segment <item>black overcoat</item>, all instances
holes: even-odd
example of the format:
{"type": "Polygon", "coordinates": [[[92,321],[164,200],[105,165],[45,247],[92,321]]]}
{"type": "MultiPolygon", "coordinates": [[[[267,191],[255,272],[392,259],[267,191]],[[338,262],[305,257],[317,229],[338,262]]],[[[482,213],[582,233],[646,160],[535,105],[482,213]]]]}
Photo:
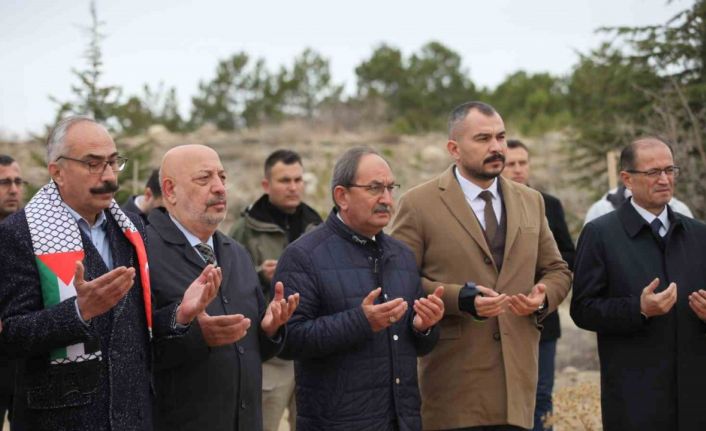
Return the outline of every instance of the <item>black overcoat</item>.
{"type": "MultiPolygon", "coordinates": [[[[217,231],[213,238],[218,265],[222,268],[223,278],[218,295],[207,308],[208,315],[242,314],[252,321],[245,337],[230,345],[215,347],[207,346],[196,319],[180,338],[155,334],[154,350],[156,395],[155,428],[161,430],[257,431],[262,429],[261,396],[261,362],[277,354],[284,342],[284,326],[276,336],[278,343],[268,338],[260,328],[260,321],[266,306],[258,278],[247,253],[239,243],[217,231]]],[[[181,299],[185,290],[207,265],[163,209],[157,209],[150,212],[147,234],[155,320],[160,320],[173,317],[166,316],[181,299]]]]}
{"type": "Polygon", "coordinates": [[[585,226],[578,243],[571,314],[578,327],[597,332],[601,374],[602,413],[604,429],[618,431],[706,430],[706,371],[706,326],[688,306],[688,294],[706,287],[706,225],[669,210],[670,227],[662,246],[645,221],[628,201],[615,211],[598,218],[585,226]],[[643,319],[640,312],[640,296],[643,290],[657,276],[661,282],[656,292],[664,290],[672,281],[677,284],[677,303],[666,315],[643,319]]]}
{"type": "MultiPolygon", "coordinates": [[[[566,223],[564,210],[560,200],[553,196],[542,192],[541,194],[545,203],[545,213],[549,227],[553,235],[562,258],[567,264],[570,270],[573,270],[574,259],[575,255],[575,247],[566,223]]],[[[548,341],[557,339],[561,336],[560,321],[558,311],[554,311],[545,317],[542,323],[543,328],[540,341],[548,341]]]]}

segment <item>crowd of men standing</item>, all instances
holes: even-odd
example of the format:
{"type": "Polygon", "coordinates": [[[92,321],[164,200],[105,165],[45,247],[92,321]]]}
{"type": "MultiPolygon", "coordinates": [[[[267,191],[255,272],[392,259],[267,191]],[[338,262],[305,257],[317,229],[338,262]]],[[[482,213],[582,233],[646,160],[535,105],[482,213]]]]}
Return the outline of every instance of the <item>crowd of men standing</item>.
{"type": "Polygon", "coordinates": [[[523,142],[508,140],[502,116],[486,102],[467,102],[450,113],[446,148],[454,163],[435,178],[411,188],[397,200],[393,165],[372,147],[354,147],[341,154],[333,168],[331,186],[332,208],[325,220],[302,200],[304,163],[293,150],[277,150],[264,161],[263,195],[245,210],[229,237],[218,230],[227,213],[227,174],[216,151],[201,145],[181,145],[168,150],[148,181],[143,195],[131,197],[121,208],[114,200],[118,173],[126,166],[106,128],[87,116],[69,117],[56,124],[47,141],[47,167],[51,180],[21,209],[23,180],[16,161],[0,155],[0,372],[10,373],[0,383],[0,409],[10,410],[12,430],[277,430],[287,408],[292,430],[540,430],[552,408],[551,398],[559,324],[556,310],[575,282],[570,313],[579,326],[598,333],[604,430],[698,430],[706,428],[701,364],[706,357],[706,266],[699,263],[706,254],[706,226],[670,208],[678,167],[666,142],[650,136],[628,144],[621,155],[621,180],[631,194],[615,211],[587,223],[579,240],[576,256],[559,200],[530,188],[530,154],[523,142]]]}

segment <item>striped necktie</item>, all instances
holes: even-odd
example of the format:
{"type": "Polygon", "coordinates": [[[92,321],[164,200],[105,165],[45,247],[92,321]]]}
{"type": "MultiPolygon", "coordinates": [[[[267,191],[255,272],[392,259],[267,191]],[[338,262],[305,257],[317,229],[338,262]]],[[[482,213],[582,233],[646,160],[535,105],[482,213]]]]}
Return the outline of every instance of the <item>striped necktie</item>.
{"type": "Polygon", "coordinates": [[[204,260],[205,260],[207,264],[216,264],[216,259],[214,251],[211,246],[205,243],[200,243],[194,246],[196,249],[204,260]]]}

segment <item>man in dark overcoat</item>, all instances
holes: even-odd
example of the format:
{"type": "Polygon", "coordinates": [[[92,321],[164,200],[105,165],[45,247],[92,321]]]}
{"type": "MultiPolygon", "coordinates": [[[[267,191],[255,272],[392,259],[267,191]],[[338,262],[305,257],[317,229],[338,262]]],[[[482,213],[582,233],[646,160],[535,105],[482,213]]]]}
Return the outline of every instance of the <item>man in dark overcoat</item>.
{"type": "Polygon", "coordinates": [[[244,248],[233,239],[217,231],[226,214],[225,172],[218,155],[213,149],[200,145],[184,145],[172,149],[165,154],[160,170],[164,209],[156,209],[150,213],[147,231],[154,304],[157,313],[164,309],[170,309],[182,299],[184,282],[196,276],[210,264],[216,264],[222,271],[219,295],[179,338],[157,333],[155,342],[156,430],[258,431],[262,429],[261,390],[262,381],[261,362],[275,355],[285,342],[284,324],[297,306],[298,295],[292,296],[285,302],[281,283],[275,286],[274,298],[267,308],[257,275],[244,248]]]}
{"type": "Polygon", "coordinates": [[[597,332],[601,372],[602,419],[605,431],[658,431],[665,430],[694,431],[706,429],[706,390],[706,374],[702,371],[706,356],[706,264],[706,225],[676,213],[668,206],[679,170],[675,165],[670,147],[659,139],[650,137],[637,140],[622,151],[620,161],[622,182],[632,191],[632,197],[615,211],[586,224],[578,242],[571,314],[578,327],[597,332]]]}

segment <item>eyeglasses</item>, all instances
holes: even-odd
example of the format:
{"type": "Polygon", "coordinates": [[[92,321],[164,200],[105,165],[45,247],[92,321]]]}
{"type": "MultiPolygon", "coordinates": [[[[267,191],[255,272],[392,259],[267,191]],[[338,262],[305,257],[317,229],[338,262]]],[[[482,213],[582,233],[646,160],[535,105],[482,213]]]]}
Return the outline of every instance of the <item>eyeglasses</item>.
{"type": "Polygon", "coordinates": [[[20,187],[29,183],[21,178],[17,177],[18,178],[8,178],[0,179],[0,187],[3,187],[8,188],[13,184],[19,188],[20,187]]]}
{"type": "Polygon", "coordinates": [[[365,185],[354,184],[350,184],[346,187],[355,187],[362,188],[368,191],[371,195],[375,196],[379,196],[383,194],[385,190],[393,194],[395,190],[400,188],[401,186],[400,184],[394,183],[388,185],[381,183],[374,183],[365,185]]]}
{"type": "Polygon", "coordinates": [[[660,177],[662,173],[663,173],[669,177],[677,177],[680,172],[680,168],[676,166],[669,166],[663,169],[657,168],[650,169],[646,171],[634,170],[627,170],[626,172],[633,174],[640,174],[645,175],[650,178],[656,178],[660,177]]]}
{"type": "Polygon", "coordinates": [[[113,159],[105,160],[84,160],[72,158],[65,156],[59,156],[56,160],[64,159],[84,164],[88,169],[90,174],[102,174],[109,165],[113,172],[118,172],[124,169],[128,160],[127,158],[120,156],[113,159]]]}

